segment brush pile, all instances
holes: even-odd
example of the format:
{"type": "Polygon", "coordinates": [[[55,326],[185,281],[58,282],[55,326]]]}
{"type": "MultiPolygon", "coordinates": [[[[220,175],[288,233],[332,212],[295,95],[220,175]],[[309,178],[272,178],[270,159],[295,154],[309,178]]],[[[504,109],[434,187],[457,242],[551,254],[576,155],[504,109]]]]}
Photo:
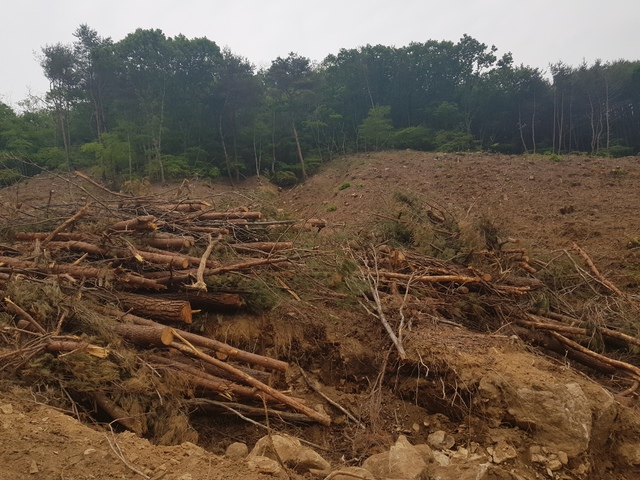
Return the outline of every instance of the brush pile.
{"type": "Polygon", "coordinates": [[[259,269],[288,269],[294,246],[272,230],[272,225],[290,227],[292,221],[261,222],[262,213],[243,208],[218,212],[208,201],[189,201],[185,195],[171,201],[148,196],[135,198],[106,189],[80,173],[75,174],[92,185],[87,189],[73,182],[85,195],[75,203],[69,201],[37,210],[18,207],[6,221],[5,243],[0,246],[0,286],[3,302],[0,358],[4,374],[32,384],[46,395],[57,386],[79,411],[88,412],[95,418],[114,420],[139,435],[147,435],[164,444],[195,439],[184,414],[187,404],[209,403],[227,409],[256,408],[290,420],[330,424],[330,418],[274,388],[274,374],[282,375],[288,369],[288,363],[236,348],[190,330],[194,315],[245,309],[247,292],[213,290],[206,280],[234,273],[249,275],[259,269]],[[276,236],[275,241],[250,241],[270,236],[276,236]]]}
{"type": "MultiPolygon", "coordinates": [[[[28,383],[50,403],[73,407],[77,416],[113,422],[163,445],[195,440],[196,433],[189,425],[188,414],[194,407],[230,411],[242,418],[267,415],[291,422],[332,423],[329,415],[276,388],[289,368],[287,362],[234,347],[195,330],[194,317],[244,310],[253,292],[221,288],[217,279],[232,274],[248,276],[278,272],[277,283],[299,303],[301,299],[282,279],[297,280],[291,267],[303,265],[302,257],[323,254],[294,248],[287,232],[327,226],[321,219],[299,224],[291,220],[267,219],[252,206],[221,208],[210,200],[192,200],[186,183],[173,195],[133,197],[108,190],[79,172],[69,182],[76,192],[62,204],[49,204],[26,209],[17,200],[4,219],[4,243],[0,245],[0,287],[3,299],[0,315],[0,369],[8,380],[28,383]]],[[[416,231],[443,255],[454,251],[458,261],[444,260],[374,239],[368,244],[341,248],[344,278],[335,271],[331,280],[347,286],[348,293],[331,292],[332,285],[321,285],[309,267],[303,276],[315,284],[300,294],[310,303],[326,290],[325,299],[338,297],[363,307],[362,313],[374,317],[395,347],[401,364],[422,362],[404,351],[403,341],[424,319],[491,332],[508,329],[538,346],[568,356],[597,371],[632,380],[625,394],[633,394],[640,378],[634,355],[620,359],[619,346],[632,353],[640,346],[638,337],[602,317],[572,315],[566,296],[587,288],[617,307],[635,308],[636,303],[602,276],[586,253],[575,244],[574,249],[589,267],[585,271],[567,251],[577,282],[550,275],[558,261],[544,263],[527,257],[525,249],[506,249],[506,243],[485,234],[485,244],[462,252],[464,232],[445,212],[429,208],[414,226],[399,215],[387,218],[395,238],[416,238],[416,231]]]]}

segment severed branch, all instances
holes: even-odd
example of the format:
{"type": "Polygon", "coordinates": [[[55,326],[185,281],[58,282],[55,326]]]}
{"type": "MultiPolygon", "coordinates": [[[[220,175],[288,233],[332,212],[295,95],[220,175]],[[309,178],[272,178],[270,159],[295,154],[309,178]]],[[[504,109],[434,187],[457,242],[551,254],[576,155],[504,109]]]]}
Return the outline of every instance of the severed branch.
{"type": "Polygon", "coordinates": [[[212,238],[210,234],[208,234],[208,245],[201,259],[196,275],[196,282],[190,285],[186,286],[186,288],[199,290],[205,292],[207,291],[207,286],[204,280],[204,273],[207,266],[207,262],[215,244],[220,240],[221,236],[219,234],[215,241],[212,238]]]}
{"type": "Polygon", "coordinates": [[[328,402],[330,404],[342,412],[351,420],[360,427],[365,427],[365,425],[346,409],[330,398],[320,390],[316,383],[311,381],[306,374],[302,368],[298,365],[299,370],[306,382],[309,387],[328,402]]]}
{"type": "Polygon", "coordinates": [[[10,310],[11,310],[24,319],[29,322],[29,324],[35,328],[40,334],[45,335],[48,333],[31,315],[16,304],[8,297],[5,297],[5,301],[10,310]]]}
{"type": "Polygon", "coordinates": [[[586,252],[582,249],[574,242],[572,242],[572,247],[585,261],[598,281],[600,283],[614,293],[620,296],[623,296],[623,293],[610,281],[605,278],[599,271],[591,259],[586,252]]]}
{"type": "Polygon", "coordinates": [[[607,357],[597,353],[573,341],[554,331],[548,332],[555,338],[566,346],[584,355],[597,360],[602,363],[622,371],[628,375],[634,380],[640,380],[640,368],[634,365],[607,357]]]}
{"type": "Polygon", "coordinates": [[[174,334],[182,343],[174,342],[171,346],[177,350],[192,356],[194,356],[227,372],[251,386],[276,399],[297,411],[322,424],[327,426],[331,424],[331,418],[325,414],[320,413],[287,396],[279,391],[265,384],[236,368],[211,356],[205,354],[196,348],[179,333],[174,330],[174,334]]]}
{"type": "Polygon", "coordinates": [[[71,217],[64,222],[55,229],[43,240],[42,239],[41,245],[44,246],[54,238],[59,233],[65,229],[74,222],[88,213],[90,208],[90,204],[87,204],[79,210],[71,217]]]}
{"type": "MultiPolygon", "coordinates": [[[[200,407],[217,407],[226,409],[239,416],[243,419],[249,421],[245,416],[239,413],[242,412],[247,415],[259,417],[264,417],[264,408],[254,407],[238,403],[222,402],[204,398],[194,398],[187,400],[187,404],[200,407]]],[[[303,423],[309,422],[310,418],[306,415],[284,411],[271,409],[267,409],[269,416],[278,418],[284,421],[303,423]]],[[[257,423],[266,429],[267,426],[257,423]]]]}
{"type": "MultiPolygon", "coordinates": [[[[378,269],[377,255],[372,247],[374,257],[375,277],[371,272],[370,266],[366,265],[366,272],[363,267],[360,267],[360,271],[361,277],[369,286],[370,291],[375,303],[377,314],[373,312],[361,301],[359,302],[367,312],[380,320],[396,348],[399,354],[401,361],[406,361],[408,357],[401,342],[386,318],[381,303],[378,288],[381,273],[378,269]]],[[[368,300],[364,294],[365,300],[368,300]]]]}

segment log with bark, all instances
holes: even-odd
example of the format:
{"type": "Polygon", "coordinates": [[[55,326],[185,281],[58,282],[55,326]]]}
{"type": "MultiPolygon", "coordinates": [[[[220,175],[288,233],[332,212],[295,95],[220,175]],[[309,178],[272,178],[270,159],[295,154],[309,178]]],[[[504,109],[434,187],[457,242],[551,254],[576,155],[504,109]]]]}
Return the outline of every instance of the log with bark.
{"type": "Polygon", "coordinates": [[[152,295],[141,295],[122,292],[117,292],[116,296],[123,307],[137,315],[165,322],[179,322],[188,324],[192,324],[192,311],[191,306],[188,300],[180,300],[162,299],[152,295]]]}
{"type": "Polygon", "coordinates": [[[117,232],[144,231],[153,231],[157,230],[156,217],[152,215],[145,216],[142,216],[131,219],[117,222],[109,226],[109,230],[117,232]]]}
{"type": "Polygon", "coordinates": [[[67,264],[56,264],[56,263],[45,265],[30,261],[18,259],[12,257],[0,256],[0,265],[5,265],[17,269],[35,271],[54,276],[66,275],[79,280],[85,278],[92,278],[97,280],[100,285],[119,283],[119,285],[128,287],[161,290],[167,287],[151,279],[145,278],[133,272],[120,268],[99,268],[67,264]]]}
{"type": "MultiPolygon", "coordinates": [[[[288,368],[288,364],[282,361],[238,349],[219,341],[175,328],[173,330],[193,344],[199,347],[213,350],[238,361],[244,362],[276,371],[286,372],[288,368]]],[[[140,325],[152,326],[159,329],[164,329],[165,325],[160,324],[149,319],[138,316],[133,314],[125,313],[115,308],[97,305],[95,305],[95,309],[102,314],[116,318],[124,322],[128,322],[140,325]]]]}

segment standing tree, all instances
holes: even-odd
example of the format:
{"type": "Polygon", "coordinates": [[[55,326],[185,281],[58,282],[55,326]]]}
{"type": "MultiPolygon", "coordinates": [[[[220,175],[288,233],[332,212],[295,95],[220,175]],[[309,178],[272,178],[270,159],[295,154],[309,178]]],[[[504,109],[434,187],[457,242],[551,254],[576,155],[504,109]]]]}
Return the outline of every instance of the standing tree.
{"type": "Polygon", "coordinates": [[[50,90],[47,95],[47,100],[52,103],[57,127],[62,138],[68,171],[71,171],[71,146],[70,121],[71,107],[77,99],[78,92],[79,78],[76,59],[73,51],[70,46],[59,43],[54,45],[48,45],[42,48],[42,55],[40,62],[46,76],[50,83],[50,90]]]}
{"type": "Polygon", "coordinates": [[[286,59],[279,57],[273,61],[266,74],[266,80],[272,88],[278,102],[284,105],[288,113],[300,163],[303,182],[307,179],[306,168],[297,128],[297,122],[309,112],[314,102],[314,87],[315,83],[314,72],[311,67],[309,59],[292,52],[286,59]]]}

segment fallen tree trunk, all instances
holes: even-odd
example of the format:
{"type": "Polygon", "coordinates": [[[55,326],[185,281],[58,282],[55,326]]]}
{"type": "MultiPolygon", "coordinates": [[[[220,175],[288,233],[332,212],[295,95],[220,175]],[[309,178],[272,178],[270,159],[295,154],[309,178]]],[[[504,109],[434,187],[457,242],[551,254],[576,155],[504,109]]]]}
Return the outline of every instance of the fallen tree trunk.
{"type": "Polygon", "coordinates": [[[244,303],[241,296],[236,293],[209,292],[188,290],[187,291],[174,293],[164,293],[154,297],[169,300],[184,300],[189,302],[193,308],[198,309],[221,311],[233,311],[238,310],[244,307],[244,303]]]}
{"type": "MultiPolygon", "coordinates": [[[[271,396],[295,410],[306,415],[317,422],[327,426],[331,425],[331,419],[328,415],[316,411],[308,407],[261,382],[230,365],[215,358],[205,354],[187,344],[174,342],[172,345],[173,348],[189,355],[195,356],[206,362],[210,363],[228,372],[237,378],[271,396]]],[[[180,335],[175,335],[180,339],[180,335]]]]}
{"type": "Polygon", "coordinates": [[[261,212],[205,212],[195,216],[194,218],[205,220],[235,220],[239,219],[248,220],[259,220],[262,216],[261,212]]]}
{"type": "Polygon", "coordinates": [[[172,328],[168,326],[162,329],[151,326],[130,324],[118,323],[114,327],[114,331],[119,335],[132,343],[142,347],[163,347],[170,346],[174,339],[172,328]]]}
{"type": "MultiPolygon", "coordinates": [[[[289,365],[285,362],[237,349],[225,343],[209,338],[174,328],[172,329],[194,345],[204,348],[210,349],[221,353],[236,360],[263,367],[272,370],[286,372],[289,365]]],[[[147,325],[162,329],[166,327],[151,320],[131,314],[124,313],[114,308],[96,305],[96,310],[104,315],[112,316],[126,322],[130,322],[140,325],[147,325]]]]}
{"type": "Polygon", "coordinates": [[[293,242],[253,242],[249,243],[234,244],[230,245],[233,249],[239,252],[247,252],[258,251],[266,253],[270,253],[283,250],[289,250],[293,248],[293,242]]]}
{"type": "Polygon", "coordinates": [[[96,392],[91,395],[91,396],[99,407],[103,409],[112,419],[116,421],[129,430],[141,436],[146,432],[140,419],[133,416],[102,393],[96,392]]]}
{"type": "Polygon", "coordinates": [[[195,243],[194,237],[188,236],[180,236],[156,233],[156,234],[150,237],[144,237],[140,239],[141,243],[155,248],[180,250],[192,247],[195,243]]]}
{"type": "Polygon", "coordinates": [[[107,268],[101,269],[93,267],[64,264],[41,265],[34,262],[17,259],[12,257],[0,256],[0,264],[19,269],[32,270],[51,275],[68,275],[77,279],[88,278],[92,278],[97,279],[100,284],[117,282],[138,288],[142,288],[159,290],[166,289],[164,285],[151,279],[146,278],[123,269],[113,269],[107,268]]]}
{"type": "Polygon", "coordinates": [[[170,322],[180,322],[188,324],[192,324],[192,310],[189,301],[183,300],[176,300],[162,299],[152,295],[148,296],[119,292],[116,295],[119,301],[125,308],[130,310],[136,314],[149,318],[170,322]]]}
{"type": "MultiPolygon", "coordinates": [[[[255,388],[250,388],[222,378],[193,366],[174,359],[151,354],[148,357],[151,362],[169,367],[174,371],[194,385],[220,394],[228,399],[231,395],[238,397],[256,399],[262,400],[255,388]]],[[[270,401],[276,401],[271,397],[265,397],[270,401]]]]}
{"type": "Polygon", "coordinates": [[[146,216],[142,216],[112,224],[109,228],[109,230],[120,232],[146,230],[150,230],[155,231],[158,227],[154,222],[156,221],[156,217],[152,215],[148,215],[146,216]]]}
{"type": "MultiPolygon", "coordinates": [[[[43,240],[49,236],[50,236],[52,232],[16,232],[15,235],[15,239],[19,241],[28,241],[43,240]]],[[[59,232],[55,237],[57,241],[87,241],[93,237],[93,234],[83,233],[67,233],[59,232]]]]}

